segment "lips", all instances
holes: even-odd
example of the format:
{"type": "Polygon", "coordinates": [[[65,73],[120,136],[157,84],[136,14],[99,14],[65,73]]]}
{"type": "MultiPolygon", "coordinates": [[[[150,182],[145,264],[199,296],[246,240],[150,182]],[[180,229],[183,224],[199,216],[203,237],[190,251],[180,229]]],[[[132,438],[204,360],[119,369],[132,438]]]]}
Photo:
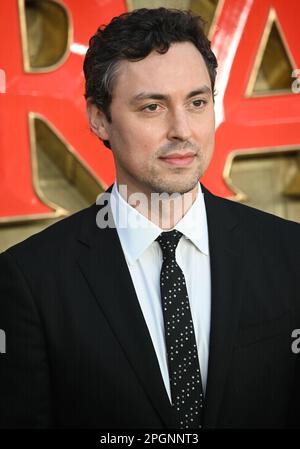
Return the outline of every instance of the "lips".
{"type": "Polygon", "coordinates": [[[188,165],[192,163],[195,157],[195,154],[191,152],[187,152],[189,153],[174,153],[170,154],[165,157],[161,157],[160,159],[169,165],[182,166],[188,165]]]}

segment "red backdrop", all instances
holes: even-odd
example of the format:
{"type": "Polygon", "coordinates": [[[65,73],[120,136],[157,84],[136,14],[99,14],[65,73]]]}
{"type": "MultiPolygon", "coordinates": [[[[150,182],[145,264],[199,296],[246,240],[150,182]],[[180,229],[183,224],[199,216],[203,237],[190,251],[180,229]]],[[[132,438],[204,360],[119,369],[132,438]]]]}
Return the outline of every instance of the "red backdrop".
{"type": "MultiPolygon", "coordinates": [[[[70,55],[62,66],[48,73],[25,73],[23,68],[19,14],[17,1],[2,2],[0,20],[0,219],[5,219],[46,214],[52,211],[38,197],[33,189],[28,122],[28,112],[34,112],[43,116],[56,127],[90,169],[101,181],[104,187],[110,185],[114,179],[114,168],[111,153],[91,133],[86,120],[82,66],[84,56],[82,51],[88,44],[88,40],[100,24],[106,23],[114,16],[126,10],[125,0],[91,0],[84,2],[73,0],[62,0],[63,4],[68,8],[73,25],[74,37],[70,55]]],[[[296,145],[300,145],[300,96],[292,93],[256,98],[245,98],[245,92],[270,10],[274,8],[296,66],[300,68],[299,22],[300,12],[300,2],[296,0],[285,1],[281,0],[224,0],[212,38],[212,46],[219,61],[217,85],[216,112],[217,120],[215,156],[203,180],[204,184],[215,193],[225,197],[232,194],[223,178],[224,164],[229,153],[234,150],[296,145]]],[[[291,85],[294,80],[291,76],[291,85]]]]}

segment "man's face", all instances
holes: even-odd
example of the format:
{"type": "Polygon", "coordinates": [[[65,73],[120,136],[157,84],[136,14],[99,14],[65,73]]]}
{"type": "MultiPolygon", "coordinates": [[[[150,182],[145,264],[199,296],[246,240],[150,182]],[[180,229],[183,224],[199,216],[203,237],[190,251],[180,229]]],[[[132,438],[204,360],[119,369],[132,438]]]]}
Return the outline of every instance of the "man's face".
{"type": "Polygon", "coordinates": [[[122,61],[116,78],[110,110],[112,122],[108,122],[100,110],[93,127],[94,131],[96,122],[96,134],[104,140],[109,140],[115,161],[118,184],[127,184],[128,193],[141,192],[147,195],[153,192],[182,193],[192,191],[210,163],[213,154],[215,121],[214,120],[214,107],[209,74],[202,56],[192,42],[174,43],[164,55],[154,51],[144,59],[137,62],[122,61]]]}

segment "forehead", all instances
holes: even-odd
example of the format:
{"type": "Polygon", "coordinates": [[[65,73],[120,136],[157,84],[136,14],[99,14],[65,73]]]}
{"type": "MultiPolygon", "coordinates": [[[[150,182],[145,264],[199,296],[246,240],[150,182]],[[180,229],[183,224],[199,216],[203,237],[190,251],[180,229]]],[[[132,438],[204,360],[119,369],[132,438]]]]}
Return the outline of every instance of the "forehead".
{"type": "Polygon", "coordinates": [[[155,91],[171,95],[177,93],[189,91],[200,85],[205,84],[211,87],[211,83],[206,65],[202,56],[198,49],[191,42],[173,43],[165,54],[160,54],[155,51],[151,52],[147,57],[139,61],[122,61],[119,66],[118,73],[114,89],[113,96],[121,97],[129,97],[139,91],[155,91]]]}

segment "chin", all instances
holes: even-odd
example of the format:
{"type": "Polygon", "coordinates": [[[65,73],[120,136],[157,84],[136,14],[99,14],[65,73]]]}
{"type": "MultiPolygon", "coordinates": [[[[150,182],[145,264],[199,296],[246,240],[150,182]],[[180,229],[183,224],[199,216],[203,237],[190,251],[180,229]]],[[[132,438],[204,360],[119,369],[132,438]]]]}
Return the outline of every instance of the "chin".
{"type": "Polygon", "coordinates": [[[159,186],[155,189],[157,193],[166,193],[170,194],[175,193],[184,194],[189,192],[193,190],[196,186],[200,178],[196,177],[195,177],[191,180],[185,180],[187,181],[182,180],[170,182],[166,182],[165,180],[161,182],[159,186]]]}

